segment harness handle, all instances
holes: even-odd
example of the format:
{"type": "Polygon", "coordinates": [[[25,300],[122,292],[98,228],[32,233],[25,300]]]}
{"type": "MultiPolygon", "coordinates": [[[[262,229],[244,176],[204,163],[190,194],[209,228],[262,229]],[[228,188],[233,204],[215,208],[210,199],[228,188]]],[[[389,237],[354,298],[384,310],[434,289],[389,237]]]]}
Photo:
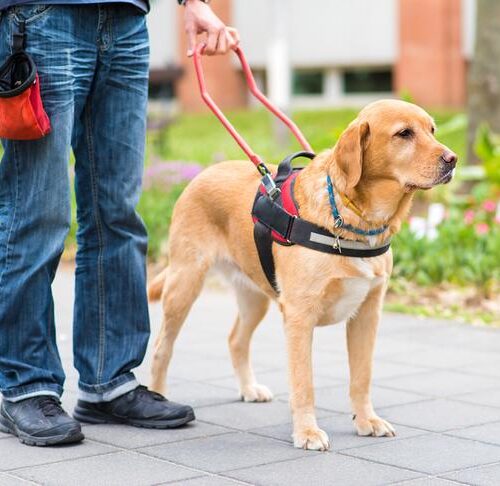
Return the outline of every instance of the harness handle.
{"type": "MultiPolygon", "coordinates": [[[[261,157],[255,153],[226,117],[211,97],[207,90],[204,77],[201,59],[206,44],[202,43],[196,47],[193,56],[195,69],[202,98],[207,105],[238,144],[264,177],[270,174],[261,157]]],[[[312,148],[300,130],[295,123],[273,104],[264,95],[258,88],[249,65],[240,47],[233,48],[240,61],[249,89],[253,96],[259,100],[264,106],[284,123],[288,127],[305,151],[309,152],[313,152],[312,148]]]]}

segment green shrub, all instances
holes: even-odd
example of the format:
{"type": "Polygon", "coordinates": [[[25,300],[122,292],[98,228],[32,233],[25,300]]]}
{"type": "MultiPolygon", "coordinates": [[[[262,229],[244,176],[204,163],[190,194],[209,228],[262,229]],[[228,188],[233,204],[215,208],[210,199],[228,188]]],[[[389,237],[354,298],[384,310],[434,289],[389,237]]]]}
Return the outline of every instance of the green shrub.
{"type": "Polygon", "coordinates": [[[167,190],[158,186],[154,186],[144,191],[137,210],[143,219],[149,234],[149,241],[148,254],[150,258],[156,259],[160,256],[163,242],[166,240],[171,221],[173,209],[176,201],[183,190],[186,184],[176,184],[167,190]]]}
{"type": "Polygon", "coordinates": [[[448,218],[437,227],[437,238],[419,238],[410,231],[408,223],[404,225],[401,232],[395,236],[393,245],[394,261],[394,277],[408,280],[420,285],[430,285],[446,282],[463,286],[476,286],[488,295],[492,293],[500,280],[500,226],[495,216],[496,204],[492,201],[487,201],[478,207],[464,211],[457,208],[452,209],[448,218]]]}

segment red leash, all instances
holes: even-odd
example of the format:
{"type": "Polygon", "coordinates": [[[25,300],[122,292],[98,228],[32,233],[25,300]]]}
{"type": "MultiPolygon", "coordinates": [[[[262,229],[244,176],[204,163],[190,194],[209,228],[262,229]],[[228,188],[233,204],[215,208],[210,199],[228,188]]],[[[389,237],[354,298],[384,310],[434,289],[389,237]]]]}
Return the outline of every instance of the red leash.
{"type": "MultiPolygon", "coordinates": [[[[204,77],[201,59],[205,44],[199,44],[195,50],[193,57],[196,73],[202,98],[207,105],[257,168],[264,177],[263,182],[267,192],[272,197],[279,191],[276,187],[270,173],[261,157],[255,153],[226,117],[211,97],[207,90],[204,77]]],[[[264,106],[284,123],[290,130],[303,148],[305,150],[309,152],[313,152],[312,148],[296,124],[280,110],[268,100],[258,88],[249,65],[240,47],[233,49],[238,56],[250,91],[264,106]]]]}

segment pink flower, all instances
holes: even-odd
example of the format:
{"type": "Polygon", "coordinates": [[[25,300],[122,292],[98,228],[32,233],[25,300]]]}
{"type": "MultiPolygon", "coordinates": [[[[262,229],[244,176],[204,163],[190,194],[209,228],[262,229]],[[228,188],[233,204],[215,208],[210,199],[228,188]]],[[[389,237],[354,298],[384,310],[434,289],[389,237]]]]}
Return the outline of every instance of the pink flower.
{"type": "Polygon", "coordinates": [[[495,211],[497,205],[495,201],[491,200],[484,201],[483,208],[486,212],[490,212],[490,213],[495,211]]]}
{"type": "Polygon", "coordinates": [[[489,229],[488,225],[485,223],[479,223],[475,226],[476,234],[480,235],[484,235],[488,233],[489,229]]]}
{"type": "Polygon", "coordinates": [[[464,222],[469,225],[473,223],[475,215],[474,211],[472,210],[466,210],[464,214],[464,222]]]}
{"type": "Polygon", "coordinates": [[[144,189],[149,189],[153,186],[161,187],[165,189],[168,189],[177,184],[188,182],[191,180],[202,171],[202,167],[198,164],[181,161],[158,161],[147,167],[144,174],[144,189]]]}

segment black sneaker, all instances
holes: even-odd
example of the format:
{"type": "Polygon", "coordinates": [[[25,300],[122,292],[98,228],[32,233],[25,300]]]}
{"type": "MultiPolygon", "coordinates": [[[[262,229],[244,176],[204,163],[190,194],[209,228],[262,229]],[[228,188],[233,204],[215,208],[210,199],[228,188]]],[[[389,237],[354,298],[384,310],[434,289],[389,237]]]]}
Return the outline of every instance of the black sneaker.
{"type": "Polygon", "coordinates": [[[0,431],[17,436],[22,443],[34,446],[47,446],[80,442],[84,437],[79,423],[68,415],[62,408],[60,402],[56,397],[46,395],[29,398],[18,402],[3,401],[0,408],[0,431]]]}
{"type": "Polygon", "coordinates": [[[91,403],[79,399],[73,415],[78,421],[96,424],[111,423],[127,424],[138,427],[161,429],[175,428],[187,424],[195,419],[194,411],[190,406],[178,404],[168,400],[158,393],[150,391],[145,386],[139,386],[133,390],[109,402],[91,403]]]}

